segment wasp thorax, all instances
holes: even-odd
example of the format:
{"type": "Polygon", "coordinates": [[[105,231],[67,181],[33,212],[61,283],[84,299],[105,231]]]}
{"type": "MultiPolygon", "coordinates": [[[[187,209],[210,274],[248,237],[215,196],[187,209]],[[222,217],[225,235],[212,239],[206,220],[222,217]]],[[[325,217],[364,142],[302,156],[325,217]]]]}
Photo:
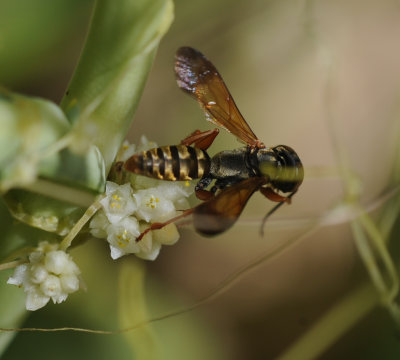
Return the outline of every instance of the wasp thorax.
{"type": "Polygon", "coordinates": [[[257,154],[257,158],[259,163],[258,167],[261,174],[267,177],[275,188],[283,192],[294,192],[303,181],[304,173],[302,164],[296,152],[290,147],[282,145],[267,149],[260,149],[257,154]]]}

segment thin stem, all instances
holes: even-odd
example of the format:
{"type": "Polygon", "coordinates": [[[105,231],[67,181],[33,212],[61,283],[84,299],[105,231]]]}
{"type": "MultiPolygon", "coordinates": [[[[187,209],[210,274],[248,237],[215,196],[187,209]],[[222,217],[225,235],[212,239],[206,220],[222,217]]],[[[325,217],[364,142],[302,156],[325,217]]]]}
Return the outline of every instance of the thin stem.
{"type": "Polygon", "coordinates": [[[0,264],[0,271],[14,268],[18,266],[29,262],[26,260],[15,260],[17,261],[13,261],[5,263],[0,264]]]}
{"type": "Polygon", "coordinates": [[[146,325],[184,314],[194,310],[210,302],[227,291],[244,277],[257,269],[271,259],[283,254],[286,251],[293,246],[297,244],[302,240],[310,235],[319,228],[319,224],[317,222],[312,226],[299,237],[294,237],[271,251],[269,251],[258,258],[250,262],[235,272],[224,279],[213,289],[205,296],[191,305],[156,316],[152,317],[149,319],[140,321],[133,325],[113,331],[108,331],[70,327],[54,328],[19,328],[15,329],[11,328],[0,328],[0,332],[14,332],[35,331],[46,332],[71,331],[84,332],[98,334],[117,334],[129,332],[146,325]]]}
{"type": "Polygon", "coordinates": [[[396,269],[392,259],[386,246],[385,241],[381,233],[372,220],[366,213],[362,212],[358,220],[363,227],[365,232],[369,235],[372,243],[375,247],[377,253],[382,261],[388,277],[392,282],[391,290],[388,294],[388,301],[393,301],[397,295],[399,290],[399,281],[396,269]]]}
{"type": "Polygon", "coordinates": [[[397,322],[399,318],[397,305],[393,303],[399,291],[399,280],[395,266],[387,247],[384,235],[385,233],[379,229],[367,214],[360,205],[360,197],[362,189],[361,181],[352,169],[348,149],[340,141],[334,125],[333,102],[335,95],[333,85],[333,76],[332,55],[330,55],[328,61],[325,65],[326,74],[325,93],[326,122],[337,163],[341,170],[341,176],[343,180],[343,185],[345,193],[345,202],[360,210],[359,216],[351,222],[354,240],[361,258],[365,265],[373,283],[379,293],[382,302],[388,309],[390,313],[395,315],[394,318],[397,322]]]}
{"type": "Polygon", "coordinates": [[[68,234],[62,241],[60,244],[60,249],[65,251],[71,244],[73,240],[85,225],[101,207],[100,200],[105,196],[102,196],[96,200],[86,211],[76,224],[74,226],[68,234]]]}
{"type": "Polygon", "coordinates": [[[106,331],[93,329],[83,328],[73,327],[51,328],[37,328],[31,327],[33,328],[0,328],[0,333],[3,332],[57,332],[72,331],[77,332],[106,335],[112,335],[117,333],[119,332],[111,331],[106,331]]]}
{"type": "Polygon", "coordinates": [[[351,224],[355,242],[359,253],[370,276],[372,282],[378,291],[382,295],[388,293],[388,289],[384,281],[382,272],[380,270],[376,261],[375,255],[373,250],[370,246],[368,239],[364,232],[361,224],[357,221],[353,221],[351,224]]]}
{"type": "Polygon", "coordinates": [[[57,153],[61,151],[63,149],[67,147],[68,147],[71,142],[73,137],[72,132],[68,133],[46,148],[41,155],[42,158],[44,158],[57,153]]]}
{"type": "Polygon", "coordinates": [[[57,200],[74,204],[79,206],[86,207],[93,203],[95,198],[95,194],[91,193],[86,190],[82,190],[74,188],[39,178],[36,181],[30,184],[24,185],[23,189],[26,190],[53,198],[57,200]]]}

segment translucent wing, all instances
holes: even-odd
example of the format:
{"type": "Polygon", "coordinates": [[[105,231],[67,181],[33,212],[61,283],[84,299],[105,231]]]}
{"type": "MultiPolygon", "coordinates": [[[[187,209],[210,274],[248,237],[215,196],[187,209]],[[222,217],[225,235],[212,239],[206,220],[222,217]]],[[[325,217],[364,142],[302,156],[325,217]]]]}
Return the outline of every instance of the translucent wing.
{"type": "Polygon", "coordinates": [[[236,221],[240,215],[250,197],[256,191],[266,182],[265,178],[259,177],[251,177],[223,190],[215,197],[195,207],[193,213],[193,221],[195,229],[200,233],[204,235],[217,235],[229,229],[236,221]]]}
{"type": "Polygon", "coordinates": [[[200,52],[190,47],[183,47],[177,50],[176,56],[175,71],[176,73],[178,86],[197,100],[206,113],[208,120],[232,133],[243,142],[251,146],[260,147],[261,143],[255,135],[240,113],[221,76],[211,62],[200,52]]]}

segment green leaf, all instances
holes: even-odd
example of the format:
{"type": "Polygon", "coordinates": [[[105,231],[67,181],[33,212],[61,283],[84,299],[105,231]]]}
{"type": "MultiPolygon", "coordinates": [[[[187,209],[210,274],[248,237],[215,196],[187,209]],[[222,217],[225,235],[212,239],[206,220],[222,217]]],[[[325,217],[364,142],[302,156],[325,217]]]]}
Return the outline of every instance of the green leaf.
{"type": "Polygon", "coordinates": [[[5,191],[12,187],[28,184],[32,182],[35,178],[40,169],[44,170],[54,165],[57,160],[57,154],[52,154],[47,156],[48,147],[54,143],[69,131],[70,126],[63,112],[52,102],[37,98],[31,98],[24,96],[15,94],[0,88],[0,191],[5,191]]]}
{"type": "Polygon", "coordinates": [[[36,82],[42,77],[51,81],[55,78],[49,79],[49,72],[55,74],[65,69],[66,61],[70,60],[65,55],[65,51],[74,51],[71,44],[78,33],[80,25],[84,23],[83,19],[92,4],[93,0],[59,0],[55,1],[41,0],[19,0],[17,1],[1,1],[0,22],[1,26],[0,67],[0,82],[11,88],[24,84],[30,88],[32,79],[36,82]]]}
{"type": "Polygon", "coordinates": [[[8,191],[4,196],[5,201],[14,217],[22,222],[35,227],[62,235],[66,234],[83,212],[77,205],[89,205],[94,200],[94,195],[85,196],[85,192],[81,192],[78,197],[72,194],[77,191],[69,186],[61,184],[54,190],[55,182],[72,183],[74,187],[78,186],[87,187],[102,191],[105,181],[103,161],[99,152],[94,146],[90,148],[86,156],[64,156],[68,150],[58,151],[57,145],[61,138],[69,133],[70,125],[61,109],[49,101],[42,99],[23,96],[1,89],[0,94],[0,161],[0,188],[2,192],[8,191]],[[53,181],[38,189],[39,176],[46,176],[53,181]],[[14,188],[18,187],[31,188],[35,190],[42,190],[42,195],[14,188]],[[75,205],[70,204],[75,199],[75,205]]]}
{"type": "MultiPolygon", "coordinates": [[[[0,301],[1,305],[0,310],[0,327],[7,328],[16,328],[20,326],[26,315],[25,304],[25,293],[20,289],[14,286],[11,286],[6,283],[8,278],[12,275],[13,271],[12,270],[0,271],[0,301]]],[[[0,356],[5,350],[10,342],[16,334],[12,332],[2,332],[0,335],[0,356]]]]}
{"type": "Polygon", "coordinates": [[[173,6],[171,0],[123,0],[116,2],[109,0],[98,0],[86,44],[75,74],[61,108],[67,111],[69,121],[56,105],[41,99],[33,99],[2,90],[0,101],[0,127],[5,130],[0,134],[0,190],[9,190],[4,198],[13,216],[20,221],[31,226],[60,235],[65,235],[82,212],[82,208],[90,205],[96,193],[104,191],[106,173],[110,167],[126,133],[139,100],[160,39],[169,27],[173,17],[173,6]]]}
{"type": "Polygon", "coordinates": [[[38,242],[43,241],[52,241],[56,237],[52,233],[37,229],[14,220],[8,210],[4,203],[0,198],[0,225],[2,230],[2,234],[0,244],[0,261],[3,261],[12,254],[19,250],[26,248],[31,248],[37,246],[38,242]]]}
{"type": "Polygon", "coordinates": [[[37,228],[64,236],[70,231],[74,224],[82,216],[84,211],[82,208],[51,198],[23,190],[11,190],[3,197],[13,217],[24,223],[37,228]]]}
{"type": "Polygon", "coordinates": [[[121,0],[117,2],[109,0],[99,0],[96,6],[91,26],[83,53],[71,83],[61,105],[76,128],[75,148],[82,148],[89,142],[97,146],[104,157],[106,170],[109,169],[124,138],[140,99],[147,76],[152,64],[158,43],[167,30],[173,18],[173,3],[169,0],[121,0]]]}
{"type": "MultiPolygon", "coordinates": [[[[104,161],[101,154],[96,146],[90,146],[85,150],[84,154],[77,154],[67,148],[60,151],[57,155],[57,159],[46,166],[41,165],[40,174],[44,178],[73,187],[81,187],[87,190],[99,193],[103,192],[104,190],[106,179],[104,161]]],[[[68,191],[66,186],[65,191],[68,191]]],[[[58,195],[56,194],[48,194],[51,195],[58,195]]]]}

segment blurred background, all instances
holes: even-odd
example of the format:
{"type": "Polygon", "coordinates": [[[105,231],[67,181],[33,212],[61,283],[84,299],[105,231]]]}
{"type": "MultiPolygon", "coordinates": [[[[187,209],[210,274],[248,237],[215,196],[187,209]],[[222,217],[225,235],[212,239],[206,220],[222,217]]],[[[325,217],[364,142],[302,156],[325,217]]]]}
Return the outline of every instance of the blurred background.
{"type": "MultiPolygon", "coordinates": [[[[368,276],[357,252],[347,217],[335,218],[328,224],[318,222],[346,197],[346,186],[339,171],[343,166],[357,176],[361,205],[367,208],[377,203],[391,186],[398,138],[400,67],[400,3],[395,1],[326,1],[226,0],[194,2],[175,0],[175,22],[161,44],[128,138],[136,143],[143,134],[160,145],[173,145],[195,130],[212,128],[197,104],[176,87],[173,70],[174,54],[177,48],[184,45],[195,47],[204,53],[220,71],[240,110],[255,133],[268,146],[284,144],[294,147],[305,167],[305,180],[290,206],[284,206],[267,222],[264,238],[259,235],[260,221],[272,205],[258,193],[253,196],[238,222],[233,228],[217,238],[201,238],[189,226],[182,229],[180,241],[174,247],[164,247],[157,261],[146,263],[146,288],[151,313],[159,314],[181,306],[189,306],[206,295],[224,279],[261,256],[282,247],[286,250],[260,265],[211,302],[191,312],[158,322],[153,327],[160,359],[272,359],[281,354],[323,314],[368,276]]],[[[59,103],[67,86],[82,47],[93,4],[93,0],[26,0],[10,1],[0,0],[0,83],[15,91],[47,98],[59,103]]],[[[117,328],[117,293],[118,263],[135,260],[130,258],[115,262],[110,259],[108,245],[95,238],[73,251],[89,290],[75,294],[64,304],[47,307],[31,315],[23,325],[37,327],[72,326],[105,329],[117,328]]],[[[125,337],[72,333],[20,333],[3,355],[3,359],[19,359],[28,354],[32,359],[68,358],[127,359],[134,358],[125,337]]],[[[324,359],[350,358],[355,359],[399,359],[400,353],[399,334],[385,310],[376,308],[319,358],[324,359]]],[[[222,131],[208,152],[212,154],[240,146],[233,136],[222,131]]]]}

